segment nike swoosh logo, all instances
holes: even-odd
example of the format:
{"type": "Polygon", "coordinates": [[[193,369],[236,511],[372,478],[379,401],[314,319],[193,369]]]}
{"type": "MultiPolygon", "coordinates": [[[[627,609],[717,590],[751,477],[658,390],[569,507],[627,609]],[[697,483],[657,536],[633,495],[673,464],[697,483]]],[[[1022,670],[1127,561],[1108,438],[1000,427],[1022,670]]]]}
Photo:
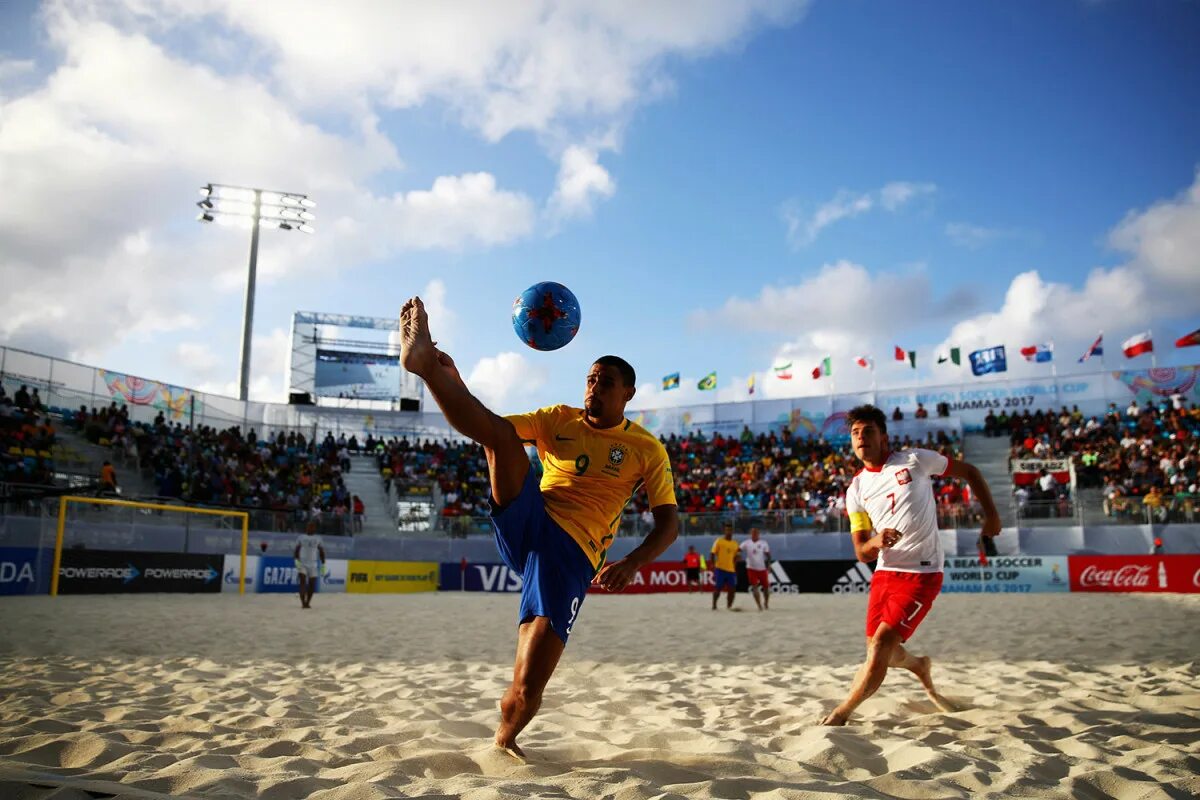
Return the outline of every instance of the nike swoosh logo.
{"type": "Polygon", "coordinates": [[[556,434],[555,438],[557,442],[558,441],[574,441],[573,437],[565,437],[556,434]]]}

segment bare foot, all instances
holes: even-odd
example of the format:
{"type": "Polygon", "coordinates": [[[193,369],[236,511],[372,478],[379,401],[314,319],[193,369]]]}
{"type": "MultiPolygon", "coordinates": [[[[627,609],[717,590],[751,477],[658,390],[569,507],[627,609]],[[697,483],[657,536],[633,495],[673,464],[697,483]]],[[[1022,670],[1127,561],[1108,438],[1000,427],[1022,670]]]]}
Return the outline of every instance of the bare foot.
{"type": "Polygon", "coordinates": [[[427,315],[420,297],[411,297],[403,306],[400,315],[401,351],[401,364],[409,372],[424,378],[436,366],[438,359],[438,352],[430,335],[427,315]]]}
{"type": "Polygon", "coordinates": [[[522,764],[527,763],[528,759],[524,752],[515,742],[501,743],[498,739],[495,743],[496,748],[505,753],[522,764]]]}
{"type": "Polygon", "coordinates": [[[851,713],[842,711],[840,707],[835,709],[831,712],[822,720],[821,725],[828,726],[845,726],[851,713]]]}
{"type": "Polygon", "coordinates": [[[949,700],[937,692],[931,677],[931,659],[927,656],[915,657],[916,666],[911,670],[921,682],[931,700],[939,710],[948,713],[958,711],[958,707],[949,700]]]}

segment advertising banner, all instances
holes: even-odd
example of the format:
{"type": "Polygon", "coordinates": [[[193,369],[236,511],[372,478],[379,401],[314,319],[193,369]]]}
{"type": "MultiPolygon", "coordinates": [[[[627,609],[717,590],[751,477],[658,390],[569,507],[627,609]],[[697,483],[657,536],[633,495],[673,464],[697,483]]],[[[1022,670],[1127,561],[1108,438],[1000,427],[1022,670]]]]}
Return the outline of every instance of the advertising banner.
{"type": "Polygon", "coordinates": [[[1039,479],[1042,470],[1046,470],[1060,484],[1067,484],[1071,482],[1071,468],[1069,459],[1015,459],[1012,463],[1012,478],[1015,485],[1030,485],[1039,479]]]}
{"type": "MultiPolygon", "coordinates": [[[[622,594],[636,594],[686,592],[688,588],[685,568],[681,562],[657,562],[641,568],[622,594]]],[[[712,592],[713,579],[711,570],[702,570],[700,574],[701,591],[712,592]]],[[[589,593],[608,594],[608,592],[597,584],[593,583],[589,593]]],[[[742,570],[740,588],[745,589],[744,569],[742,570]]]]}
{"type": "MultiPolygon", "coordinates": [[[[262,593],[299,593],[299,582],[294,558],[279,556],[265,556],[259,558],[259,569],[257,573],[256,591],[262,593]]],[[[317,590],[321,590],[319,580],[317,590]]]]}
{"type": "Polygon", "coordinates": [[[0,547],[0,595],[26,595],[44,592],[45,588],[39,586],[39,576],[44,576],[52,566],[52,553],[48,551],[39,559],[40,550],[36,548],[22,548],[0,547]]]}
{"type": "Polygon", "coordinates": [[[1017,555],[1013,556],[996,556],[987,559],[987,565],[982,565],[978,557],[950,557],[945,560],[942,593],[1023,593],[1066,592],[1071,590],[1068,569],[1068,556],[1039,556],[1017,555]]]}
{"type": "Polygon", "coordinates": [[[224,556],[208,554],[152,553],[90,550],[67,550],[62,553],[59,575],[59,594],[221,592],[224,556]]]}
{"type": "MultiPolygon", "coordinates": [[[[225,593],[235,593],[239,592],[240,566],[240,554],[225,554],[224,559],[224,568],[221,583],[221,591],[225,593]]],[[[245,590],[247,594],[259,591],[260,575],[260,556],[254,555],[246,555],[246,573],[245,590]]]]}
{"type": "Polygon", "coordinates": [[[520,592],[523,585],[521,577],[513,572],[504,563],[468,563],[464,571],[461,562],[446,562],[441,564],[439,589],[443,591],[460,591],[506,593],[520,592]]]}
{"type": "Polygon", "coordinates": [[[872,573],[871,566],[854,560],[798,560],[776,562],[772,566],[772,579],[776,578],[781,573],[787,577],[788,583],[781,583],[776,587],[780,592],[853,594],[869,592],[872,573]]]}
{"type": "Polygon", "coordinates": [[[431,591],[437,591],[440,568],[438,562],[404,562],[351,560],[348,564],[348,574],[346,590],[351,593],[405,593],[431,591]]]}
{"type": "Polygon", "coordinates": [[[347,592],[348,561],[344,559],[327,559],[326,563],[327,573],[318,581],[318,591],[326,593],[343,593],[347,592]]]}
{"type": "Polygon", "coordinates": [[[1170,556],[1146,555],[1082,555],[1069,557],[1070,585],[1072,592],[1159,592],[1200,593],[1200,555],[1174,555],[1170,556]]]}

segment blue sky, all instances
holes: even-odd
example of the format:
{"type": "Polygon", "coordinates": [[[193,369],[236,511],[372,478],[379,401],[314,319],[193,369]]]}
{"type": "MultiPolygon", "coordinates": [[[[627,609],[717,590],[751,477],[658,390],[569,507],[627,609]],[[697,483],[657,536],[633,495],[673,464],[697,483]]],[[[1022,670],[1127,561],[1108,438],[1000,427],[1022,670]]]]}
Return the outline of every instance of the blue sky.
{"type": "Polygon", "coordinates": [[[217,393],[235,391],[247,241],[244,232],[194,223],[195,188],[210,181],[310,192],[319,202],[315,237],[266,231],[261,242],[253,392],[262,399],[282,398],[291,313],[299,309],[390,316],[414,292],[433,296],[434,328],[481,396],[502,411],[579,399],[587,364],[610,351],[633,361],[643,382],[638,404],[742,399],[752,371],[768,396],[825,391],[805,374],[828,354],[841,389],[870,383],[852,356],[873,355],[880,385],[910,382],[913,374],[888,362],[893,345],[918,350],[921,382],[972,380],[930,364],[938,351],[1054,340],[1063,372],[1103,327],[1113,367],[1121,338],[1152,327],[1161,364],[1195,362],[1200,350],[1173,351],[1168,342],[1200,325],[1200,6],[1186,2],[775,2],[669,4],[481,4],[462,12],[415,5],[323,4],[297,3],[287,16],[234,0],[198,4],[53,2],[0,7],[0,177],[10,189],[0,215],[0,273],[15,288],[0,303],[0,341],[217,393]],[[512,297],[537,280],[560,280],[579,295],[585,322],[577,340],[556,354],[528,351],[513,335],[507,319],[512,297]],[[674,370],[683,374],[685,389],[659,396],[653,384],[674,370]],[[773,366],[791,361],[801,379],[786,384],[769,378],[773,366]],[[721,377],[716,396],[689,388],[711,369],[721,377]]]}

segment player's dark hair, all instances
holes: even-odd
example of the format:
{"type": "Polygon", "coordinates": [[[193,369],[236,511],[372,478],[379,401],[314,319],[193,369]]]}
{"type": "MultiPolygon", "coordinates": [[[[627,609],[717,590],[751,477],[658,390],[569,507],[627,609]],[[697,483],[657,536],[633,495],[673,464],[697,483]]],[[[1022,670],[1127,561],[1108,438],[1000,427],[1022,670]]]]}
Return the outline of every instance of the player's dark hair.
{"type": "Polygon", "coordinates": [[[886,415],[878,408],[868,403],[854,408],[847,412],[846,425],[848,430],[852,428],[855,423],[874,423],[882,434],[887,434],[887,426],[886,415]]]}
{"type": "Polygon", "coordinates": [[[615,367],[620,374],[625,385],[632,387],[636,387],[636,374],[634,369],[626,360],[614,355],[604,355],[597,359],[592,363],[607,366],[615,367]]]}

